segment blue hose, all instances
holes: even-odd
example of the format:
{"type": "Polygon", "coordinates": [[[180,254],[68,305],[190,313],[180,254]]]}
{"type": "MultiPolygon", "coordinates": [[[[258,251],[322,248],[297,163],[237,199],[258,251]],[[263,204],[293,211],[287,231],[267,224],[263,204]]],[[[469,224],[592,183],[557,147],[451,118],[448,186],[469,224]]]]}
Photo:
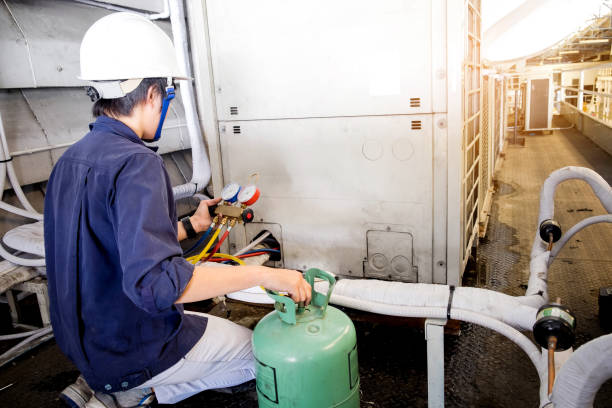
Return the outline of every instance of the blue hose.
{"type": "Polygon", "coordinates": [[[186,251],[183,252],[183,256],[187,255],[193,251],[199,246],[203,243],[210,234],[213,228],[212,225],[211,225],[198,241],[190,248],[186,251]]]}

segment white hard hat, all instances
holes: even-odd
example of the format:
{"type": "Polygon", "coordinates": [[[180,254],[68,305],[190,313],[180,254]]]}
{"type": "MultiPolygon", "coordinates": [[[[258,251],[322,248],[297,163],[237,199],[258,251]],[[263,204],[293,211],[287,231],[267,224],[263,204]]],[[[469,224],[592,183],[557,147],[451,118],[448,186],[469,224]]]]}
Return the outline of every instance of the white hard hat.
{"type": "Polygon", "coordinates": [[[101,98],[115,98],[124,96],[136,88],[143,78],[162,78],[189,79],[179,67],[174,47],[171,40],[162,29],[143,16],[134,13],[120,12],[108,15],[98,20],[88,29],[83,38],[80,49],[80,65],[81,71],[79,79],[90,81],[100,94],[101,98]]]}

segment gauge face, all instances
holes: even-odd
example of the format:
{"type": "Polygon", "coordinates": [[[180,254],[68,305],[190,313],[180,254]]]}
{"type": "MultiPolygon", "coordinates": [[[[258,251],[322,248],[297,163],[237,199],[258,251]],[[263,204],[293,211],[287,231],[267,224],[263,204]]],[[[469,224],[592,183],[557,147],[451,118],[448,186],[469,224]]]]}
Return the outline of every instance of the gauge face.
{"type": "Polygon", "coordinates": [[[255,194],[257,190],[256,186],[254,185],[248,185],[241,190],[238,197],[238,202],[239,200],[242,204],[243,203],[250,200],[255,194]]]}
{"type": "Polygon", "coordinates": [[[241,190],[238,196],[238,201],[246,205],[251,205],[255,203],[259,197],[260,193],[258,189],[255,185],[248,185],[241,190]]]}
{"type": "Polygon", "coordinates": [[[222,191],[221,196],[221,197],[224,201],[232,203],[236,201],[237,196],[241,189],[240,185],[236,183],[231,183],[227,185],[226,185],[222,191]]]}

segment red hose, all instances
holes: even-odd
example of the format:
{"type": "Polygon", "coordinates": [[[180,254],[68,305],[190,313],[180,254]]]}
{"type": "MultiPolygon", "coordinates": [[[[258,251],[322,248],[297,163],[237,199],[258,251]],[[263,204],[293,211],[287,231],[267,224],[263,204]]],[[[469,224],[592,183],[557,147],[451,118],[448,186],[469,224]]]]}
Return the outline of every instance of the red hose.
{"type": "Polygon", "coordinates": [[[206,262],[210,260],[213,256],[219,249],[222,244],[229,234],[231,229],[231,228],[232,227],[228,228],[219,241],[216,245],[203,262],[206,262]]]}

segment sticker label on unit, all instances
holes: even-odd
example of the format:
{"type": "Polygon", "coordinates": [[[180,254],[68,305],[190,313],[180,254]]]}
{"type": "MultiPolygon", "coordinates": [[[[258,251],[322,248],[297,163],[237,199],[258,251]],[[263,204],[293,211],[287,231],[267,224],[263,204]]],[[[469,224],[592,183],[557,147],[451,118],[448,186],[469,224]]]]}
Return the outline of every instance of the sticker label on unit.
{"type": "Polygon", "coordinates": [[[351,351],[348,356],[349,369],[349,373],[350,389],[353,389],[358,382],[359,376],[358,365],[357,348],[356,343],[351,351]]]}
{"type": "MultiPolygon", "coordinates": [[[[256,361],[256,386],[260,394],[261,394],[271,402],[278,404],[277,386],[276,377],[276,372],[275,368],[266,365],[257,360],[256,361]]],[[[262,402],[261,399],[259,402],[261,407],[262,402]]]]}

